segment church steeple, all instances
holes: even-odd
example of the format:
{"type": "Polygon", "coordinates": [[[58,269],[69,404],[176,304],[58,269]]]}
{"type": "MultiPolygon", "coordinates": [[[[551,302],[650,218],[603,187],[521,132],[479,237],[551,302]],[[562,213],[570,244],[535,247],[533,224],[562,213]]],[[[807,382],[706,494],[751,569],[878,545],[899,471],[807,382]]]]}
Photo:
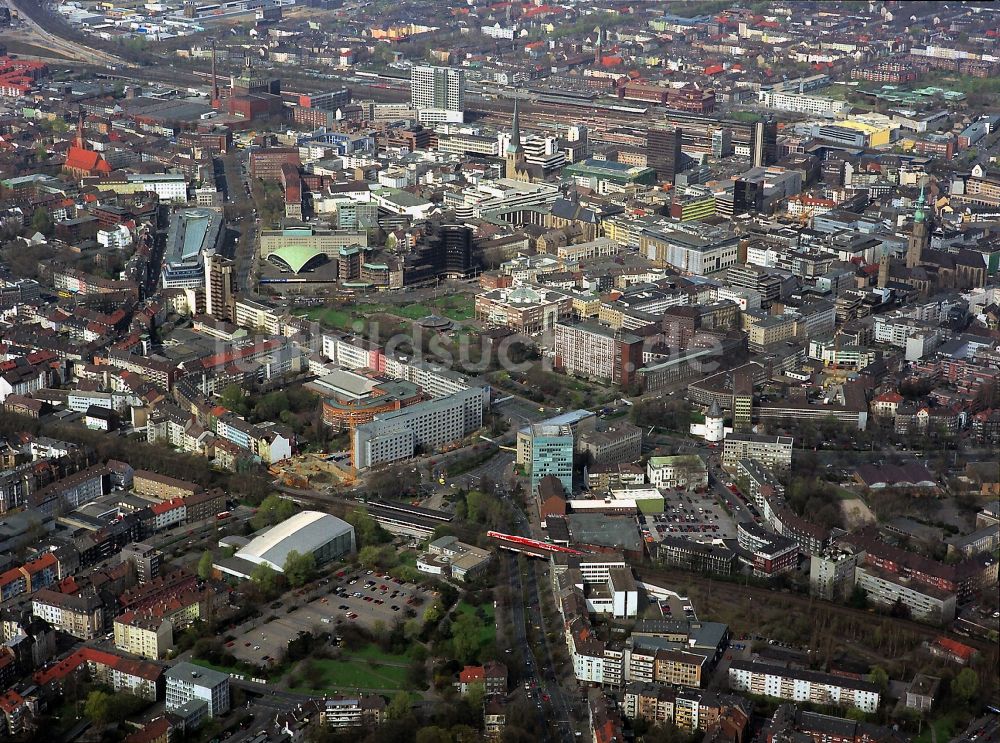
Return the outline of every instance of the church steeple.
{"type": "Polygon", "coordinates": [[[518,102],[518,98],[515,97],[512,124],[509,143],[506,150],[507,155],[520,154],[523,150],[521,143],[520,132],[518,102]]]}
{"type": "Polygon", "coordinates": [[[509,142],[504,153],[505,161],[505,177],[527,181],[528,177],[524,168],[525,158],[524,150],[521,144],[518,99],[515,98],[512,124],[509,142]]]}
{"type": "Polygon", "coordinates": [[[914,268],[920,265],[922,254],[929,244],[929,226],[925,209],[926,204],[925,187],[922,183],[919,197],[916,203],[916,208],[914,214],[912,231],[909,237],[906,258],[906,268],[914,268]]]}
{"type": "Polygon", "coordinates": [[[914,222],[923,222],[926,218],[924,211],[924,206],[926,205],[925,190],[924,184],[922,183],[919,197],[916,203],[916,209],[914,215],[914,222]]]}

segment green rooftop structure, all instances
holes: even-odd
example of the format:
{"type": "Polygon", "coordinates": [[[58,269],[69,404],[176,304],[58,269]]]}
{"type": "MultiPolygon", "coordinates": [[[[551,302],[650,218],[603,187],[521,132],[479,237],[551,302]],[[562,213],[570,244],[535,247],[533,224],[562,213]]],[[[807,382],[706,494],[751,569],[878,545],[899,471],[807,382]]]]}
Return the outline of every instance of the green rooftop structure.
{"type": "Polygon", "coordinates": [[[579,184],[605,194],[608,190],[608,184],[614,186],[609,190],[617,190],[631,184],[654,185],[656,181],[656,173],[652,168],[633,166],[617,162],[588,159],[578,163],[574,163],[565,167],[563,173],[572,178],[579,184]]]}
{"type": "Polygon", "coordinates": [[[274,251],[267,256],[267,260],[281,269],[289,271],[295,274],[299,274],[308,268],[311,269],[316,267],[327,260],[327,254],[321,249],[299,245],[291,245],[274,251]]]}

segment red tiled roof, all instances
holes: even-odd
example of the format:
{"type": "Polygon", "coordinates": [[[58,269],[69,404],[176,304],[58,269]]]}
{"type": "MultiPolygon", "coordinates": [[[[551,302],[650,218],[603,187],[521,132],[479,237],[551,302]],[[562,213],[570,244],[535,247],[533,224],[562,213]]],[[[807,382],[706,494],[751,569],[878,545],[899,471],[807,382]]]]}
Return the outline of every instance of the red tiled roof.
{"type": "Polygon", "coordinates": [[[974,648],[968,646],[944,636],[941,636],[936,639],[936,644],[945,650],[965,660],[969,660],[976,652],[974,648]]]}
{"type": "Polygon", "coordinates": [[[14,713],[17,707],[24,703],[23,697],[12,689],[5,692],[0,698],[0,710],[9,715],[14,713]]]}
{"type": "Polygon", "coordinates": [[[484,668],[480,666],[465,666],[459,674],[459,680],[463,683],[472,683],[485,680],[485,675],[484,668]]]}
{"type": "Polygon", "coordinates": [[[111,168],[105,160],[95,151],[84,149],[75,145],[69,149],[64,167],[69,169],[94,173],[111,173],[111,168]]]}
{"type": "Polygon", "coordinates": [[[124,674],[141,678],[150,681],[155,681],[162,673],[162,669],[155,664],[130,659],[91,647],[85,647],[78,650],[51,668],[36,672],[33,676],[34,681],[41,686],[63,679],[82,665],[89,662],[110,667],[124,674]]]}

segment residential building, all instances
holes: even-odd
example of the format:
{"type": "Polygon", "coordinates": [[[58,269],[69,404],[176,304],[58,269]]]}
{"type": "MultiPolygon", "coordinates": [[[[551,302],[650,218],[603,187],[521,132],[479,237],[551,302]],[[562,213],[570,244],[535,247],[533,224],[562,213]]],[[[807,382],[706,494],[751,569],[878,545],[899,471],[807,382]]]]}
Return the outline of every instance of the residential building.
{"type": "Polygon", "coordinates": [[[136,660],[92,647],[82,647],[64,659],[33,674],[33,681],[41,687],[63,685],[67,677],[86,671],[94,681],[105,685],[117,692],[126,692],[151,702],[162,698],[162,687],[163,669],[159,666],[149,662],[136,660]]]}
{"type": "Polygon", "coordinates": [[[55,628],[82,640],[90,640],[105,632],[105,617],[103,604],[96,592],[82,592],[78,594],[63,593],[45,588],[33,593],[31,605],[32,614],[42,618],[55,628]]]}
{"type": "Polygon", "coordinates": [[[651,456],[647,462],[647,481],[658,488],[674,489],[692,491],[706,488],[708,484],[708,471],[705,463],[699,455],[677,455],[673,456],[651,456]]]}
{"type": "Polygon", "coordinates": [[[725,437],[723,451],[723,467],[735,473],[740,459],[757,459],[767,468],[774,470],[788,470],[791,465],[793,442],[793,438],[789,436],[770,436],[747,433],[732,433],[725,437]]]}
{"type": "Polygon", "coordinates": [[[592,322],[568,323],[561,322],[555,325],[555,365],[566,370],[569,374],[628,387],[635,383],[637,370],[642,366],[643,339],[626,331],[618,331],[592,322]]]}
{"type": "Polygon", "coordinates": [[[808,702],[821,706],[855,707],[868,714],[877,713],[881,698],[878,688],[870,682],[847,677],[805,670],[799,670],[752,661],[733,660],[729,668],[729,685],[732,690],[800,702],[808,702]]]}

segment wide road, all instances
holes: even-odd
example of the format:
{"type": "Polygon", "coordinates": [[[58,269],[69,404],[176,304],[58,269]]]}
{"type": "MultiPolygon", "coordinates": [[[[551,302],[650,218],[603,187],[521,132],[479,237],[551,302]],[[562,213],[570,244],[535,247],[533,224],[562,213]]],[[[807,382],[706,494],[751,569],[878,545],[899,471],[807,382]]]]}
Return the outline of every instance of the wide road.
{"type": "Polygon", "coordinates": [[[543,711],[539,696],[539,685],[541,681],[536,673],[537,665],[527,638],[523,590],[517,557],[514,553],[504,552],[502,557],[509,582],[511,602],[510,611],[513,633],[513,643],[520,652],[524,665],[523,680],[531,686],[526,692],[530,702],[536,702],[538,727],[543,731],[545,741],[552,740],[550,727],[543,711]]]}
{"type": "MultiPolygon", "coordinates": [[[[549,699],[547,703],[554,714],[548,723],[555,725],[556,739],[569,742],[575,739],[574,720],[569,699],[559,679],[564,675],[557,666],[547,635],[546,621],[542,607],[541,587],[536,572],[543,568],[534,560],[530,560],[523,588],[518,559],[511,553],[504,552],[504,558],[508,567],[512,600],[512,610],[519,618],[515,619],[515,640],[521,648],[525,659],[526,669],[549,699]],[[526,637],[526,624],[529,620],[538,630],[544,654],[545,673],[537,674],[538,664],[526,637]],[[527,588],[527,609],[524,605],[523,589],[527,588]]],[[[531,525],[525,513],[504,492],[500,495],[505,499],[513,518],[512,533],[531,536],[531,525]]],[[[562,637],[561,631],[556,635],[562,637]]]]}
{"type": "Polygon", "coordinates": [[[224,191],[228,225],[239,230],[232,257],[236,264],[236,284],[238,293],[255,293],[256,287],[253,273],[257,254],[257,214],[253,200],[247,192],[249,185],[248,164],[249,152],[234,150],[219,158],[223,167],[221,178],[217,178],[217,185],[224,191]]]}

